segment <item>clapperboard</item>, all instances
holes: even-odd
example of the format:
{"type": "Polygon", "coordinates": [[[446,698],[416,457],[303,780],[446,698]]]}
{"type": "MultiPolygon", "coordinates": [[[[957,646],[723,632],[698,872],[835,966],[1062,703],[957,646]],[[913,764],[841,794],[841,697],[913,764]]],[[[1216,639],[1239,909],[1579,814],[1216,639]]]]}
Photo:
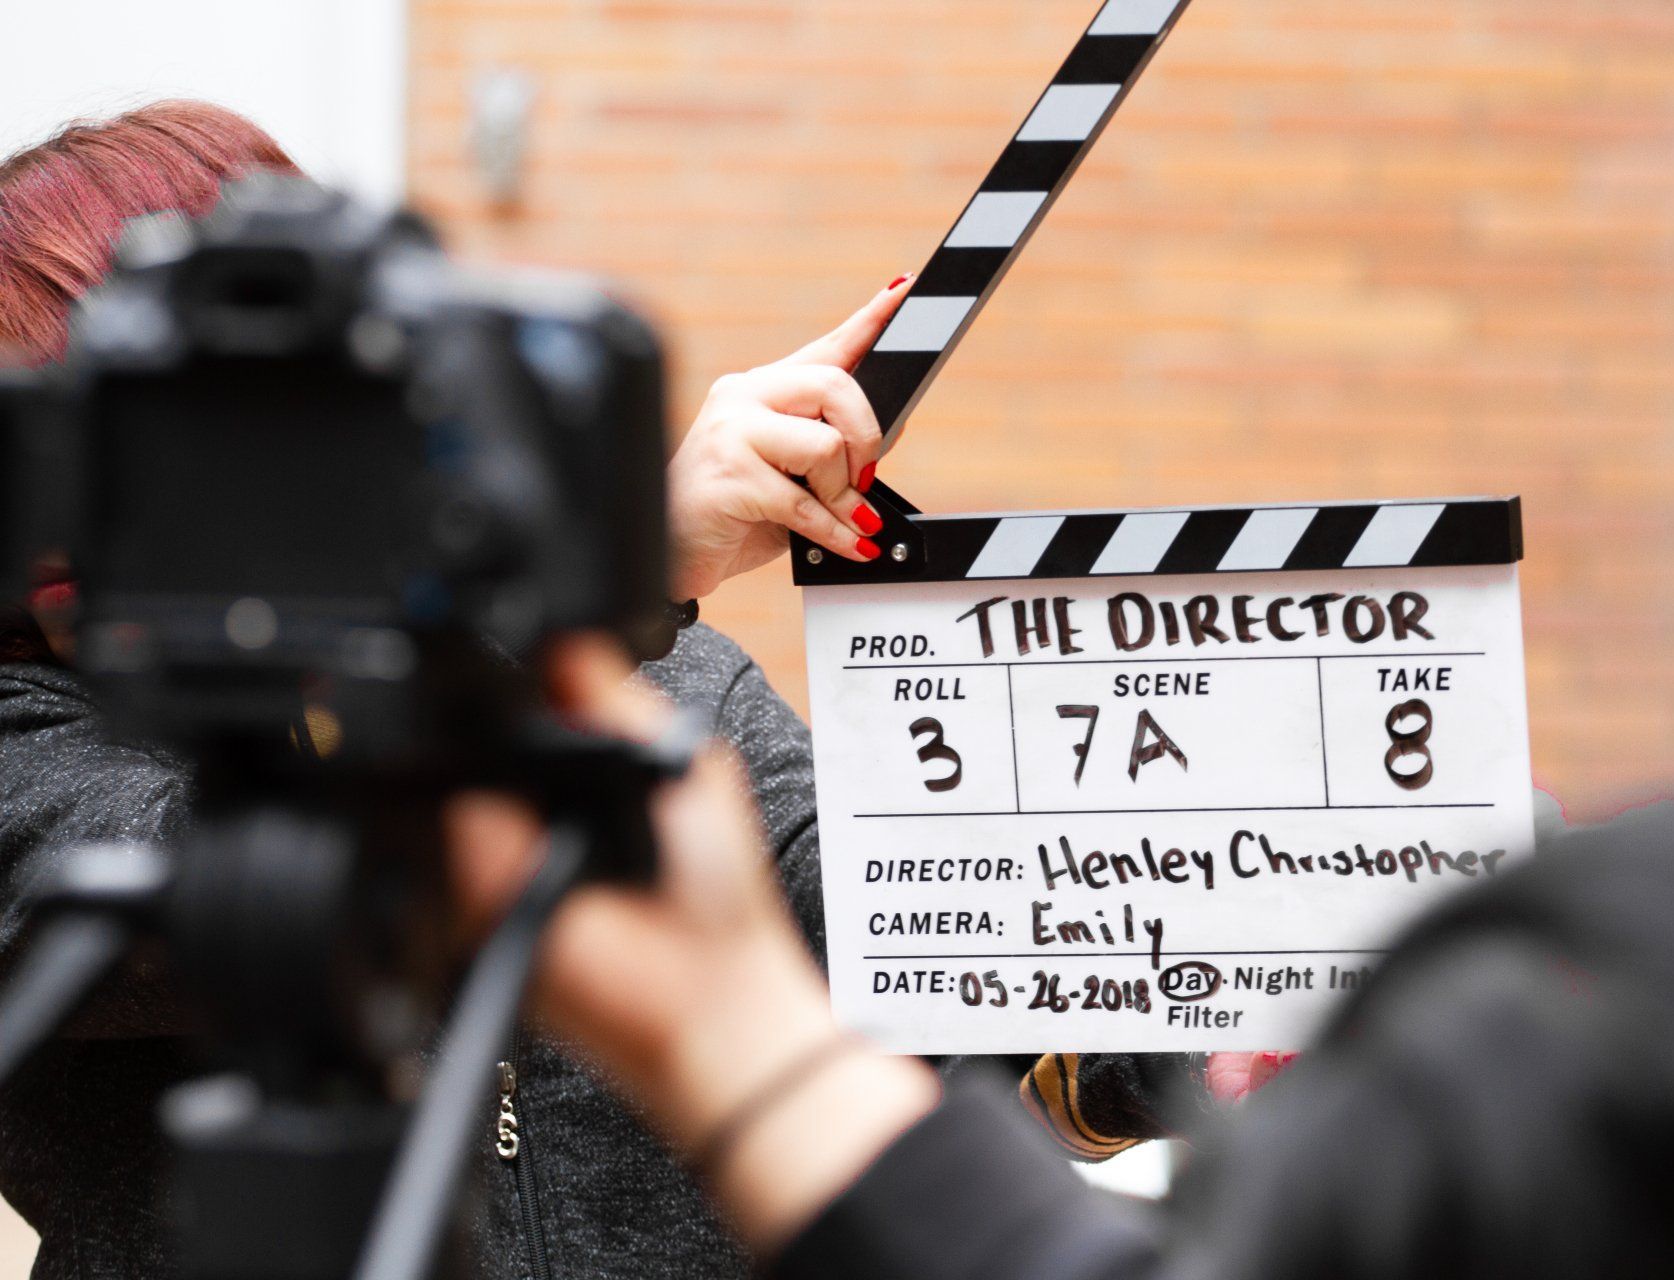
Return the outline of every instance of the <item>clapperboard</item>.
{"type": "MultiPolygon", "coordinates": [[[[1447,893],[1500,874],[1532,844],[1533,822],[1517,566],[1523,550],[1516,498],[927,517],[880,484],[883,559],[860,566],[794,541],[795,579],[804,590],[831,985],[838,1017],[897,1051],[935,1053],[1294,1048],[1333,1001],[1367,980],[1400,924],[1447,893]]],[[[1109,0],[1024,124],[857,373],[891,440],[1184,9],[1172,0],[1109,0]]]]}

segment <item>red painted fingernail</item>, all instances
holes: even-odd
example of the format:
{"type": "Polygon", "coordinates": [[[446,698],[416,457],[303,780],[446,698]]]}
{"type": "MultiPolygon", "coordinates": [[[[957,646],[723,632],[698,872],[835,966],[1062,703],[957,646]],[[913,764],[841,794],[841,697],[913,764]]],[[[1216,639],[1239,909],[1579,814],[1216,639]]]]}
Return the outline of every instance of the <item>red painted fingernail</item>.
{"type": "Polygon", "coordinates": [[[912,278],[912,274],[908,273],[901,276],[891,282],[886,291],[892,292],[908,281],[912,278]]]}
{"type": "Polygon", "coordinates": [[[34,608],[50,608],[65,607],[75,602],[77,594],[76,584],[72,582],[59,582],[36,588],[29,596],[29,605],[34,608]]]}
{"type": "Polygon", "coordinates": [[[857,550],[868,561],[877,560],[881,555],[881,548],[869,538],[862,537],[857,542],[857,550]]]}
{"type": "Polygon", "coordinates": [[[856,485],[857,490],[863,494],[869,491],[876,477],[877,464],[875,462],[866,464],[859,475],[856,485]]]}
{"type": "Polygon", "coordinates": [[[883,526],[883,522],[880,516],[866,504],[862,503],[857,505],[851,516],[852,522],[865,534],[870,535],[879,532],[883,526]]]}

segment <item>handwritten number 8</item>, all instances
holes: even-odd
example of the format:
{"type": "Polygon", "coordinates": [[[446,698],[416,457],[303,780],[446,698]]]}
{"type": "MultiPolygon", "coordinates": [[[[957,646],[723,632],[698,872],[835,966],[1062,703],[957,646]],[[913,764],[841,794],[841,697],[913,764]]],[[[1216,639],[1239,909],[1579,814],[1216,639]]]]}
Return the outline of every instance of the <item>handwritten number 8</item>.
{"type": "Polygon", "coordinates": [[[958,752],[946,744],[944,737],[944,728],[940,721],[931,717],[924,717],[914,722],[910,727],[910,733],[915,742],[922,735],[931,735],[931,740],[918,748],[918,758],[922,763],[943,762],[952,765],[952,772],[939,778],[928,779],[924,781],[925,788],[932,793],[943,793],[958,788],[962,779],[962,759],[958,752]]]}
{"type": "Polygon", "coordinates": [[[1434,765],[1428,744],[1433,728],[1433,713],[1426,702],[1416,699],[1396,705],[1386,717],[1386,729],[1392,744],[1386,753],[1385,766],[1389,776],[1400,788],[1415,791],[1426,786],[1433,779],[1434,765]],[[1395,764],[1403,758],[1422,757],[1422,767],[1409,772],[1398,771],[1395,764]],[[1396,726],[1410,716],[1421,720],[1419,727],[1407,732],[1399,732],[1396,726]]]}

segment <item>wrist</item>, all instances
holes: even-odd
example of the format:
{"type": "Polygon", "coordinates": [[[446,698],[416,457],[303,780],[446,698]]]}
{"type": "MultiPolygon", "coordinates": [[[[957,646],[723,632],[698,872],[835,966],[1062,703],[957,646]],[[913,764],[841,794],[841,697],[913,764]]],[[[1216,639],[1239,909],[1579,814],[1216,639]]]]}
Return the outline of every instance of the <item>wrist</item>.
{"type": "Polygon", "coordinates": [[[745,1241],[758,1256],[776,1253],[861,1176],[888,1147],[938,1105],[941,1093],[939,1077],[919,1058],[887,1056],[861,1043],[808,1076],[797,1089],[769,1099],[705,1172],[709,1187],[729,1209],[745,1241]]]}
{"type": "Polygon", "coordinates": [[[719,585],[711,563],[713,557],[704,553],[714,535],[690,503],[682,501],[683,494],[675,487],[686,482],[671,467],[669,478],[667,545],[668,549],[668,591],[673,599],[703,599],[719,585]]]}
{"type": "Polygon", "coordinates": [[[712,997],[693,1006],[659,1045],[651,1066],[655,1095],[668,1100],[670,1136],[686,1150],[702,1141],[757,1089],[794,1060],[838,1035],[821,975],[800,951],[765,939],[760,944],[738,950],[725,965],[711,968],[704,976],[704,988],[712,997]]]}

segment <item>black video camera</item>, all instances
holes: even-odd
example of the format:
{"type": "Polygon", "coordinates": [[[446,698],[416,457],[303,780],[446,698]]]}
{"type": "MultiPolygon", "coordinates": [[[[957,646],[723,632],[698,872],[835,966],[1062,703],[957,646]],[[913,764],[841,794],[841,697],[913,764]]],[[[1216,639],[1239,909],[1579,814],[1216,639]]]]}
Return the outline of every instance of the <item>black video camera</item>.
{"type": "Polygon", "coordinates": [[[403,769],[478,748],[521,694],[512,670],[554,632],[602,628],[632,642],[657,626],[664,608],[663,383],[659,345],[647,324],[580,280],[493,282],[451,269],[424,224],[409,215],[381,215],[303,180],[260,177],[231,186],[208,219],[151,218],[129,227],[112,276],[79,310],[68,360],[0,407],[0,421],[35,450],[12,497],[12,546],[66,546],[82,588],[78,662],[120,722],[194,750],[271,747],[280,760],[301,732],[321,756],[403,769]]]}
{"type": "Polygon", "coordinates": [[[180,1259],[185,1277],[349,1274],[357,1255],[376,1275],[422,1276],[437,1249],[497,1057],[506,1050],[541,926],[579,878],[648,879],[655,863],[647,809],[650,789],[683,770],[697,743],[681,721],[649,746],[567,728],[543,706],[542,645],[559,632],[608,631],[639,649],[665,641],[662,360],[650,327],[585,282],[476,279],[450,268],[418,219],[379,214],[304,181],[264,177],[230,186],[208,219],[146,218],[127,229],[112,277],[77,309],[68,358],[46,371],[0,376],[0,600],[15,600],[44,554],[67,555],[80,589],[76,660],[119,732],[172,746],[193,768],[193,824],[177,850],[94,847],[73,852],[39,898],[31,961],[0,995],[0,1086],[138,940],[158,942],[183,990],[205,1013],[217,1062],[234,1072],[240,1105],[210,1080],[181,1086],[163,1111],[184,1202],[215,1206],[185,1224],[180,1259]],[[411,1118],[391,1090],[389,1065],[418,1048],[431,1006],[452,990],[453,918],[442,895],[441,806],[450,793],[480,786],[513,792],[547,819],[536,873],[467,968],[426,1090],[411,1118]],[[251,1186],[306,1185],[312,1197],[251,1195],[251,1186]],[[329,1228],[310,1209],[333,1204],[329,1228]]]}

